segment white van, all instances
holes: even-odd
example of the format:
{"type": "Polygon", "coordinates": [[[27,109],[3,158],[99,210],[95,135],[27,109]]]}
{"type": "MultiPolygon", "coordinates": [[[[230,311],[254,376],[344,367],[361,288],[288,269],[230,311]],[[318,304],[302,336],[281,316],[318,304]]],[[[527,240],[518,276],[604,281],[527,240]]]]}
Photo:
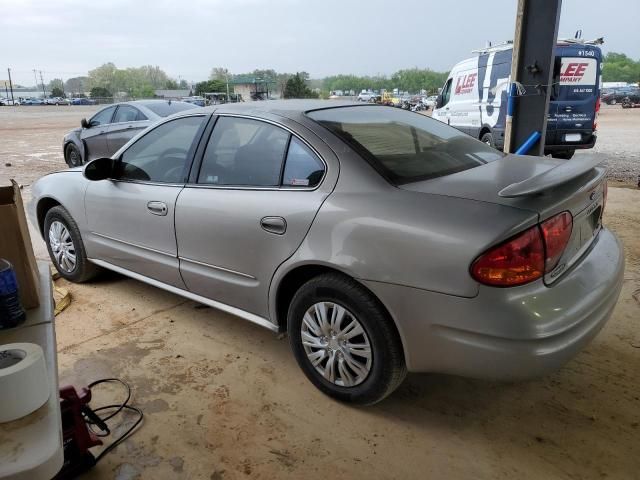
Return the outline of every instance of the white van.
{"type": "MultiPolygon", "coordinates": [[[[432,117],[448,124],[498,149],[503,149],[508,94],[512,57],[512,45],[508,44],[480,51],[478,56],[458,63],[453,68],[436,103],[432,117]]],[[[600,107],[599,94],[599,77],[602,51],[596,46],[582,42],[559,41],[556,47],[553,80],[549,105],[545,152],[559,158],[571,158],[576,149],[592,148],[596,140],[597,113],[600,107]]]]}

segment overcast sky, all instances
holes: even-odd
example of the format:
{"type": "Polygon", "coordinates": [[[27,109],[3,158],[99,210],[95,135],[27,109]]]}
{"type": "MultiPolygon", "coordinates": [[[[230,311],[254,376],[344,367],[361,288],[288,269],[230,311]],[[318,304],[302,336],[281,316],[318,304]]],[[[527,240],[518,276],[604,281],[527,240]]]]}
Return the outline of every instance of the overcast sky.
{"type": "MultiPolygon", "coordinates": [[[[259,68],[273,68],[278,71],[308,71],[313,79],[339,73],[372,74],[389,74],[401,68],[422,67],[448,71],[454,63],[469,56],[471,50],[484,46],[486,41],[500,42],[513,37],[517,0],[454,0],[446,1],[416,0],[314,0],[157,0],[137,1],[115,0],[50,0],[46,1],[0,0],[0,80],[6,79],[6,68],[11,67],[15,83],[34,85],[32,69],[43,70],[45,82],[57,77],[67,78],[86,74],[90,69],[110,61],[122,68],[147,64],[158,65],[172,77],[193,80],[205,79],[213,66],[224,66],[236,74],[259,68]]],[[[560,36],[572,36],[579,27],[587,38],[605,37],[603,50],[623,52],[635,59],[640,58],[640,0],[563,0],[560,36]]]]}

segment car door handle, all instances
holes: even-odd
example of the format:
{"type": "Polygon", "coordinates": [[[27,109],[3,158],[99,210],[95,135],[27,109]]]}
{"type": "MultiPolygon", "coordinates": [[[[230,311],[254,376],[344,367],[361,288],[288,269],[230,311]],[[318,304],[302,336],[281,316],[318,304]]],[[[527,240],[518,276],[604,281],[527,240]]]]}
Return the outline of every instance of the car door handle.
{"type": "Polygon", "coordinates": [[[134,126],[133,125],[129,125],[125,128],[130,129],[134,128],[134,126]]]}
{"type": "Polygon", "coordinates": [[[156,201],[151,201],[147,203],[147,208],[149,212],[155,215],[164,216],[166,216],[168,212],[168,208],[166,204],[164,202],[156,201]]]}
{"type": "Polygon", "coordinates": [[[261,228],[270,233],[281,235],[286,232],[287,225],[286,221],[283,217],[273,216],[265,216],[260,221],[261,228]]]}

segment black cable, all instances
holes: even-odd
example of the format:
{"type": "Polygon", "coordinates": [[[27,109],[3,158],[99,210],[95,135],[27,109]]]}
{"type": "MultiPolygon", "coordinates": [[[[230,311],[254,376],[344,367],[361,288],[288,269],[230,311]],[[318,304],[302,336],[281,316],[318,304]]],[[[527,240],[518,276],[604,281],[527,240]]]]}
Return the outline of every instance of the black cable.
{"type": "Polygon", "coordinates": [[[111,434],[106,422],[125,410],[132,411],[137,413],[138,417],[131,427],[122,434],[101,452],[95,459],[96,463],[106,454],[112,450],[129,436],[143,420],[144,414],[139,408],[128,405],[132,395],[130,386],[122,380],[117,378],[104,378],[91,383],[87,386],[90,390],[95,386],[106,383],[119,383],[124,387],[127,393],[125,400],[122,403],[102,406],[95,409],[86,408],[83,412],[85,420],[89,429],[98,437],[105,437],[111,434]],[[107,410],[115,409],[116,410],[104,416],[99,416],[98,413],[107,410]],[[102,431],[96,432],[92,426],[97,425],[102,431]]]}

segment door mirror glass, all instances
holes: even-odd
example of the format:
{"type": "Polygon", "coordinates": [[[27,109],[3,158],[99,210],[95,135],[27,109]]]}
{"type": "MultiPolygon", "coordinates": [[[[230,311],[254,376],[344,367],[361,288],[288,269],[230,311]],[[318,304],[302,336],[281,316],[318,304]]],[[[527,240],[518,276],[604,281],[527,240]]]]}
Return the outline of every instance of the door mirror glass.
{"type": "Polygon", "coordinates": [[[108,179],[112,177],[114,165],[114,160],[110,158],[101,158],[94,160],[87,164],[83,172],[84,177],[92,181],[98,181],[108,179]]]}
{"type": "Polygon", "coordinates": [[[436,99],[435,106],[437,108],[441,108],[443,105],[443,99],[442,94],[439,94],[436,99]]]}
{"type": "Polygon", "coordinates": [[[87,118],[83,118],[80,123],[82,128],[86,128],[84,129],[90,128],[90,126],[86,119],[87,118]]]}

